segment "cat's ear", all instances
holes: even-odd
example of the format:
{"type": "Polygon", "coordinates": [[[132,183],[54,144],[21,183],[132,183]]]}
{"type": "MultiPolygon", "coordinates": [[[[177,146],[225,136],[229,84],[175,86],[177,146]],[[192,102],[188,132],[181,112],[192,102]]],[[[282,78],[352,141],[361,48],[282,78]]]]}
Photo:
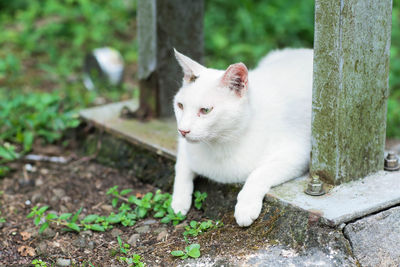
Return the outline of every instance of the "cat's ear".
{"type": "Polygon", "coordinates": [[[234,91],[240,98],[247,89],[248,83],[248,70],[245,64],[244,64],[240,62],[240,63],[233,64],[228,67],[223,76],[221,80],[221,85],[225,87],[227,87],[233,91],[234,91]]]}
{"type": "Polygon", "coordinates": [[[187,82],[192,82],[196,80],[199,76],[199,74],[205,67],[195,61],[184,55],[180,53],[174,48],[175,57],[182,68],[184,75],[184,80],[187,82]]]}

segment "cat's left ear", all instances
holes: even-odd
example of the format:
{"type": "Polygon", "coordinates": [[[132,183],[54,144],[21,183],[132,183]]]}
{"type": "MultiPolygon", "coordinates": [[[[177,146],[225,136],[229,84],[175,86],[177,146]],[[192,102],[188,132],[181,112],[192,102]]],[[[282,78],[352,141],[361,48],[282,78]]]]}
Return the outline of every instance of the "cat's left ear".
{"type": "Polygon", "coordinates": [[[188,82],[192,82],[196,80],[199,76],[200,73],[205,67],[195,61],[184,55],[180,53],[174,48],[175,57],[182,68],[184,75],[184,81],[188,82]]]}
{"type": "Polygon", "coordinates": [[[244,64],[240,62],[240,63],[233,64],[228,67],[223,76],[221,80],[221,85],[225,87],[227,87],[236,93],[239,97],[243,96],[244,92],[247,90],[248,86],[248,70],[245,64],[244,64]]]}

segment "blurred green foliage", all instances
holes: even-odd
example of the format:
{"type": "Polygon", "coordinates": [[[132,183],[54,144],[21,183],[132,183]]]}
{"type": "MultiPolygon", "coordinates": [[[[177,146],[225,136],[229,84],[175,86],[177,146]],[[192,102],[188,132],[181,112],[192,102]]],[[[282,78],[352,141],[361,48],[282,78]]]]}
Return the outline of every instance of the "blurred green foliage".
{"type": "MultiPolygon", "coordinates": [[[[258,60],[271,50],[286,47],[313,47],[314,7],[314,0],[291,1],[286,0],[206,0],[205,25],[205,37],[206,61],[208,65],[217,68],[224,69],[231,63],[242,61],[251,68],[255,67],[258,60]]],[[[388,103],[387,136],[400,138],[400,1],[393,1],[392,40],[390,64],[390,83],[391,94],[388,103]]]]}
{"type": "MultiPolygon", "coordinates": [[[[81,68],[84,54],[94,48],[101,46],[112,46],[123,53],[128,62],[136,60],[135,43],[131,33],[136,11],[134,0],[128,5],[129,1],[117,0],[110,1],[98,0],[32,0],[28,1],[14,0],[12,5],[8,6],[9,1],[1,0],[0,5],[5,10],[0,13],[0,44],[2,48],[0,52],[0,59],[10,54],[18,54],[19,61],[34,60],[35,67],[59,79],[66,79],[77,70],[81,68]],[[13,9],[16,5],[19,9],[13,9]]],[[[17,60],[11,61],[13,73],[6,73],[7,75],[19,73],[15,67],[19,65],[17,60]]],[[[0,66],[0,71],[4,76],[4,71],[0,66]]]]}
{"type": "MultiPolygon", "coordinates": [[[[135,37],[136,1],[115,0],[111,1],[102,0],[0,0],[0,140],[0,176],[4,175],[8,169],[3,163],[18,158],[21,154],[29,152],[36,141],[51,142],[60,140],[65,129],[78,126],[77,110],[91,104],[104,92],[89,92],[84,88],[81,80],[83,60],[86,54],[94,48],[110,46],[120,51],[128,66],[137,63],[137,53],[135,37]]],[[[102,102],[120,99],[124,95],[130,97],[135,86],[131,83],[123,83],[122,88],[110,90],[102,97],[102,102]]]]}
{"type": "Polygon", "coordinates": [[[286,47],[307,47],[311,48],[313,44],[314,0],[291,1],[287,0],[270,0],[266,1],[258,0],[210,0],[206,1],[205,24],[205,45],[207,58],[208,63],[214,67],[219,68],[225,68],[230,64],[234,62],[243,61],[250,67],[254,67],[258,60],[271,50],[286,47]]]}

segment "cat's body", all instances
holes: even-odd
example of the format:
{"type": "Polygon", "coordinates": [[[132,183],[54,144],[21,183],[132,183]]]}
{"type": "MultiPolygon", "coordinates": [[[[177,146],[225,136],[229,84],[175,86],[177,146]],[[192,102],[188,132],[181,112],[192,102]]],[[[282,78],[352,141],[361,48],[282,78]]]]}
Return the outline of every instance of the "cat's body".
{"type": "Polygon", "coordinates": [[[308,168],[310,148],[311,124],[312,66],[313,51],[308,49],[287,49],[270,53],[263,59],[255,70],[248,72],[243,63],[233,64],[225,71],[208,69],[176,52],[176,56],[182,67],[185,75],[183,85],[175,97],[174,104],[180,136],[178,142],[178,151],[172,209],[186,214],[190,207],[193,188],[193,180],[196,174],[204,176],[221,183],[246,183],[238,196],[238,202],[235,209],[235,219],[240,226],[248,226],[257,218],[261,210],[262,199],[271,187],[304,174],[308,168]]]}

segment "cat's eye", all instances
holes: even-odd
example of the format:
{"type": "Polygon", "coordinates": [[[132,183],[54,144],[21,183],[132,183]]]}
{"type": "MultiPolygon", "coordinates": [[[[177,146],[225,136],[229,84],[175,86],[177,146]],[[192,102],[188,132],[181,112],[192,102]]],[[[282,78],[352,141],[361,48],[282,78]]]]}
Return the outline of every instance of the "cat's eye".
{"type": "Polygon", "coordinates": [[[205,115],[211,112],[213,108],[213,107],[209,108],[202,108],[200,109],[200,113],[205,115]]]}
{"type": "Polygon", "coordinates": [[[177,105],[182,111],[183,109],[183,104],[178,102],[177,105]]]}

